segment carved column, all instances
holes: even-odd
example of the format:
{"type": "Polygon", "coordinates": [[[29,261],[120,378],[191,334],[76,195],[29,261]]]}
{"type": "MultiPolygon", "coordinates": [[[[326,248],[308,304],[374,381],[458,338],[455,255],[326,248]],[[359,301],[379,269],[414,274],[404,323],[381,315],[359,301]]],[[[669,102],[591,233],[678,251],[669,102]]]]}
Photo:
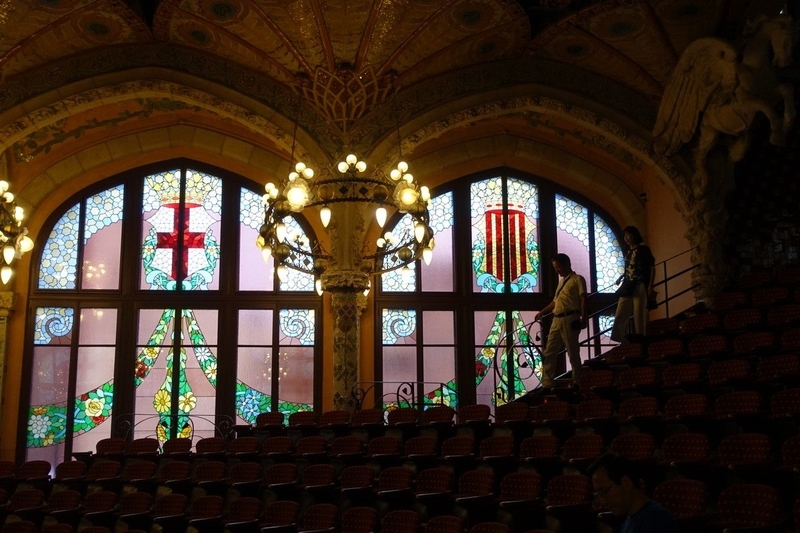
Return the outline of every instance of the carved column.
{"type": "Polygon", "coordinates": [[[0,293],[0,425],[2,422],[2,405],[5,399],[5,381],[7,365],[7,346],[8,324],[9,317],[13,310],[16,296],[14,292],[5,291],[0,293]]]}
{"type": "Polygon", "coordinates": [[[334,409],[354,410],[355,401],[351,391],[359,378],[360,346],[360,318],[366,304],[365,290],[369,288],[369,265],[363,263],[363,249],[368,216],[372,216],[372,212],[366,209],[366,204],[354,202],[343,202],[331,206],[333,216],[328,231],[331,241],[331,249],[332,261],[328,268],[321,276],[322,286],[332,297],[332,309],[334,321],[333,354],[333,399],[334,409]]]}
{"type": "Polygon", "coordinates": [[[365,273],[357,271],[329,273],[323,276],[323,284],[332,296],[332,306],[334,322],[333,347],[333,399],[334,409],[354,411],[355,399],[352,395],[353,387],[359,380],[360,336],[360,317],[366,306],[366,298],[362,292],[368,287],[368,277],[365,273]]]}
{"type": "Polygon", "coordinates": [[[695,175],[694,190],[694,200],[686,213],[687,231],[686,237],[695,248],[692,254],[692,262],[700,267],[693,272],[693,282],[700,285],[697,291],[698,297],[704,300],[712,307],[716,296],[729,285],[731,272],[724,253],[724,242],[729,215],[725,204],[727,196],[735,187],[734,171],[733,164],[725,151],[716,149],[710,153],[703,170],[695,175]]]}

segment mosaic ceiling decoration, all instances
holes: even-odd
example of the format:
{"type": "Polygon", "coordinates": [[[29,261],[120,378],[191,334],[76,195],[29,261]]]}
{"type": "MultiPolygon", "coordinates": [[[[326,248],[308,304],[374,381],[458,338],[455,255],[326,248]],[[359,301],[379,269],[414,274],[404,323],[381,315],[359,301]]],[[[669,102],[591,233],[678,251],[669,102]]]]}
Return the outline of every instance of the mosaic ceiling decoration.
{"type": "Polygon", "coordinates": [[[590,81],[585,94],[598,94],[605,104],[622,108],[632,93],[654,109],[680,53],[692,40],[705,35],[732,35],[756,12],[779,8],[783,2],[744,0],[159,0],[17,0],[0,5],[0,111],[60,85],[102,73],[151,66],[186,72],[227,85],[241,93],[264,101],[265,90],[272,93],[278,110],[288,114],[289,95],[304,94],[304,103],[316,113],[314,120],[326,123],[341,138],[374,119],[376,109],[388,110],[387,103],[396,90],[410,95],[435,81],[435,97],[416,98],[416,115],[462,94],[463,72],[474,72],[476,67],[503,64],[507,74],[492,72],[492,79],[468,84],[471,91],[525,82],[570,87],[567,78],[590,81]],[[566,67],[571,76],[548,76],[541,64],[566,67]]]}

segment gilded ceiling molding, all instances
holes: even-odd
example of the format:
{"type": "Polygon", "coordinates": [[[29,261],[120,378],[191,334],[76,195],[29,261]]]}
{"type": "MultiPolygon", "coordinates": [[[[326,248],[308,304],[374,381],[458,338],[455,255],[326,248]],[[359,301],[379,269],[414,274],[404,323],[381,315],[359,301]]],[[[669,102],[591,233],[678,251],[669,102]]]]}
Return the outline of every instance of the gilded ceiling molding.
{"type": "MultiPolygon", "coordinates": [[[[675,191],[683,205],[682,211],[692,203],[693,196],[688,176],[683,173],[668,159],[654,154],[651,141],[634,134],[614,121],[581,107],[550,97],[532,95],[488,102],[452,113],[429,124],[404,138],[401,145],[403,154],[411,154],[416,147],[449,131],[466,126],[476,125],[482,121],[499,118],[520,118],[536,129],[549,129],[553,136],[571,138],[583,145],[603,152],[634,172],[641,172],[648,164],[658,169],[656,175],[659,181],[675,191]],[[575,128],[568,130],[548,120],[546,116],[555,114],[565,115],[575,121],[575,128]]],[[[399,155],[396,147],[383,159],[396,160],[399,155]]]]}
{"type": "MultiPolygon", "coordinates": [[[[93,89],[73,95],[36,110],[8,125],[0,130],[0,151],[4,151],[12,146],[16,146],[15,154],[24,161],[27,155],[19,150],[19,145],[25,145],[27,139],[34,139],[37,132],[48,128],[69,117],[101,105],[138,99],[160,97],[179,102],[214,113],[222,118],[230,119],[254,132],[276,141],[278,145],[283,146],[288,153],[291,149],[292,134],[259,114],[212,94],[172,82],[160,80],[137,80],[93,89]]],[[[57,137],[63,141],[77,138],[75,132],[63,132],[57,137]]],[[[299,144],[294,150],[304,158],[309,156],[299,144]]],[[[140,114],[130,113],[121,118],[128,120],[138,118],[140,114]]],[[[117,120],[115,126],[124,121],[117,120]]]]}

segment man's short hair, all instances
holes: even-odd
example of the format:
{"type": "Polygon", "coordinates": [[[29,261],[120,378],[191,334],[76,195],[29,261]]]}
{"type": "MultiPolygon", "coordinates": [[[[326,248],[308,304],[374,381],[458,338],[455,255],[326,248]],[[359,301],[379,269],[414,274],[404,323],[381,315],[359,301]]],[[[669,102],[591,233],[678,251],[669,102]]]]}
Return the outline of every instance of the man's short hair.
{"type": "Polygon", "coordinates": [[[557,253],[553,258],[552,262],[557,262],[567,267],[571,268],[571,261],[568,255],[567,255],[563,253],[557,253]]]}
{"type": "Polygon", "coordinates": [[[620,484],[624,476],[629,477],[637,489],[641,487],[639,472],[635,464],[629,458],[609,452],[596,459],[587,469],[587,475],[590,477],[597,471],[601,469],[605,470],[608,477],[614,484],[620,484]]]}

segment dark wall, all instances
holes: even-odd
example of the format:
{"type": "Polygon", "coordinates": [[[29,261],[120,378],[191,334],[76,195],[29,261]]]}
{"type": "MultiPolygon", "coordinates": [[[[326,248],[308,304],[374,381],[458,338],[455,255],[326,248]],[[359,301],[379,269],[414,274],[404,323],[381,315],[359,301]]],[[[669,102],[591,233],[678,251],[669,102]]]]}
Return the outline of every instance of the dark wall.
{"type": "MultiPolygon", "coordinates": [[[[732,268],[734,277],[749,271],[769,269],[774,270],[799,264],[800,240],[800,125],[797,120],[788,136],[785,148],[769,144],[769,126],[766,120],[761,116],[752,131],[752,145],[746,156],[735,168],[736,189],[729,195],[727,203],[730,215],[725,242],[726,255],[732,268]]],[[[800,109],[800,83],[794,81],[796,106],[800,109]]]]}

